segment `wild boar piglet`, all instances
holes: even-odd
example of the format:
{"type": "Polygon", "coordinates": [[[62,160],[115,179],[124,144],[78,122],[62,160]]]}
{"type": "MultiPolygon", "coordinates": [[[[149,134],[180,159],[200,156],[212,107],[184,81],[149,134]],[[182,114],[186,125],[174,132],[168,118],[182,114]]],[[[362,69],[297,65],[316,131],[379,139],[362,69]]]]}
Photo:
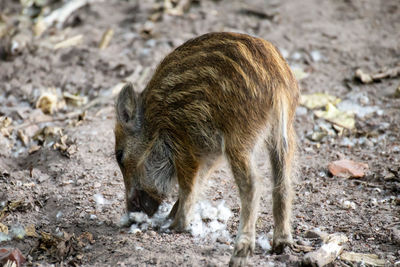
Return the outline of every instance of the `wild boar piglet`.
{"type": "Polygon", "coordinates": [[[257,173],[252,156],[256,148],[263,145],[269,152],[273,182],[273,210],[274,226],[273,249],[278,252],[292,242],[290,219],[292,196],[291,176],[293,159],[296,145],[293,121],[299,97],[298,85],[288,65],[275,47],[265,40],[247,35],[234,33],[209,33],[188,41],[171,52],[159,65],[145,89],[138,94],[129,83],[120,92],[116,106],[117,119],[115,127],[115,154],[124,179],[127,211],[143,211],[151,217],[176,183],[179,185],[179,196],[169,216],[173,219],[171,228],[180,231],[187,230],[193,214],[193,207],[201,185],[224,156],[227,160],[239,190],[241,203],[240,224],[230,265],[240,266],[245,264],[248,256],[252,254],[255,246],[255,228],[263,179],[257,173]]]}

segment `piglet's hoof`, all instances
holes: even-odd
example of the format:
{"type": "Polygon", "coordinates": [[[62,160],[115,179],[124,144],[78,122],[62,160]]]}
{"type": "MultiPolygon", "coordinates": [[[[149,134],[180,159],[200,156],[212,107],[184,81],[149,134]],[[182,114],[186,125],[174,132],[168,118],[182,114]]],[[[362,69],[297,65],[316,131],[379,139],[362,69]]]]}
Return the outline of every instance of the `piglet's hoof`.
{"type": "Polygon", "coordinates": [[[170,230],[180,233],[185,233],[189,232],[189,229],[188,224],[185,223],[184,220],[175,218],[171,225],[169,226],[170,230]]]}
{"type": "Polygon", "coordinates": [[[274,238],[273,241],[272,252],[277,254],[281,254],[285,252],[287,250],[291,249],[293,245],[293,240],[291,236],[284,238],[274,238]]]}
{"type": "Polygon", "coordinates": [[[248,257],[253,255],[254,247],[255,247],[254,242],[249,238],[245,237],[240,239],[239,239],[235,245],[234,253],[233,254],[230,260],[229,265],[229,266],[233,267],[246,266],[247,261],[248,257]]]}

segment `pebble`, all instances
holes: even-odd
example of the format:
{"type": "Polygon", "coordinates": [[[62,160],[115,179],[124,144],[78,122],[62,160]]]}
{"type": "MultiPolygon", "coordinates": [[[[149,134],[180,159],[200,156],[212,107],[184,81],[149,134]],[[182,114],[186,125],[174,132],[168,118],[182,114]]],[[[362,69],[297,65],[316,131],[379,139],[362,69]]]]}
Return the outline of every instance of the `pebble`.
{"type": "Polygon", "coordinates": [[[313,61],[316,62],[320,61],[322,58],[322,53],[321,55],[320,51],[316,50],[312,50],[310,54],[313,61]]]}
{"type": "Polygon", "coordinates": [[[295,60],[299,60],[303,57],[302,56],[300,52],[295,52],[291,55],[291,59],[295,60]]]}
{"type": "Polygon", "coordinates": [[[302,116],[307,115],[307,108],[300,106],[296,108],[296,116],[302,116]]]}
{"type": "Polygon", "coordinates": [[[353,202],[346,200],[344,201],[342,201],[341,204],[343,208],[348,209],[353,209],[353,211],[356,207],[356,204],[353,202]]]}

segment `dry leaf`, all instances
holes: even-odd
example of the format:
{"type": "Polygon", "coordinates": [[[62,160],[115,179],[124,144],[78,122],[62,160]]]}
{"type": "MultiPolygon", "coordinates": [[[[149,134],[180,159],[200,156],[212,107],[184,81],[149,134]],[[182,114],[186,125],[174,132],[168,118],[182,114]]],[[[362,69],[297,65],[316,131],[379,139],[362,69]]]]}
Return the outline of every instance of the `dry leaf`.
{"type": "Polygon", "coordinates": [[[28,151],[28,154],[32,154],[36,152],[41,149],[41,146],[35,145],[33,145],[33,147],[32,145],[28,151]]]}
{"type": "Polygon", "coordinates": [[[10,126],[12,122],[12,119],[10,117],[4,116],[0,116],[0,128],[6,128],[10,126]]]}
{"type": "Polygon", "coordinates": [[[309,76],[309,74],[305,72],[302,68],[294,66],[295,67],[291,67],[291,69],[294,75],[298,81],[299,81],[309,76]]]}
{"type": "Polygon", "coordinates": [[[4,233],[4,234],[8,235],[8,234],[9,230],[8,232],[8,227],[5,225],[1,223],[0,224],[0,232],[4,233]]]}
{"type": "Polygon", "coordinates": [[[309,109],[316,109],[325,107],[328,103],[330,103],[334,105],[338,104],[341,100],[340,98],[335,97],[335,96],[324,93],[315,93],[311,94],[305,94],[301,95],[300,102],[300,104],[304,106],[309,109]]]}
{"type": "Polygon", "coordinates": [[[39,98],[36,103],[36,108],[40,108],[41,109],[43,113],[48,114],[53,114],[53,113],[57,108],[57,96],[55,93],[51,92],[43,92],[43,93],[39,98]]]}
{"type": "Polygon", "coordinates": [[[26,135],[25,134],[23,130],[18,130],[17,133],[18,138],[20,139],[24,146],[27,146],[29,142],[29,137],[26,135]]]}
{"type": "Polygon", "coordinates": [[[319,142],[325,137],[329,134],[328,133],[324,131],[314,131],[313,133],[307,136],[308,139],[312,141],[319,142]]]}
{"type": "Polygon", "coordinates": [[[395,98],[400,98],[400,84],[396,89],[394,95],[395,98]]]}
{"type": "Polygon", "coordinates": [[[25,227],[25,229],[26,235],[30,237],[38,237],[40,236],[36,233],[35,226],[34,224],[31,224],[25,227]]]}
{"type": "Polygon", "coordinates": [[[324,111],[318,110],[314,111],[314,113],[317,117],[322,118],[332,123],[348,129],[351,130],[355,128],[355,122],[354,115],[352,112],[348,112],[342,111],[336,108],[332,103],[328,103],[326,106],[326,110],[324,111]]]}

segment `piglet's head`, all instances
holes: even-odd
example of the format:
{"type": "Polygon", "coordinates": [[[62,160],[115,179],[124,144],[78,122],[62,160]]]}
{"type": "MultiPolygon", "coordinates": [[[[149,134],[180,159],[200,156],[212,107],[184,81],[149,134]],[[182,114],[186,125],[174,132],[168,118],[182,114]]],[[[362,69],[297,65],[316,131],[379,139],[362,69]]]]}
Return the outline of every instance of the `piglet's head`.
{"type": "Polygon", "coordinates": [[[116,106],[117,119],[115,127],[115,156],[123,176],[125,186],[126,204],[128,212],[144,212],[151,217],[157,210],[162,200],[161,196],[155,189],[150,186],[147,180],[145,164],[146,158],[147,145],[146,138],[143,127],[143,116],[140,95],[134,91],[131,84],[127,84],[121,91],[118,98],[116,106]]]}

